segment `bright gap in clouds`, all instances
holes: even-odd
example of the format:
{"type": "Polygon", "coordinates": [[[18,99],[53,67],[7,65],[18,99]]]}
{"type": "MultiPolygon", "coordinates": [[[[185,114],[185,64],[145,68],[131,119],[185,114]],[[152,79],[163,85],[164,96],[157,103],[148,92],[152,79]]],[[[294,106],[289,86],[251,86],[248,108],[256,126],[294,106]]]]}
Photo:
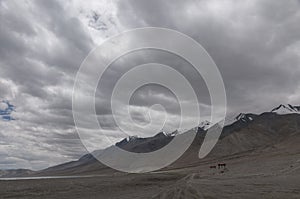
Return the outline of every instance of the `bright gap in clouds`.
{"type": "Polygon", "coordinates": [[[6,100],[0,101],[0,117],[2,117],[2,120],[7,121],[15,120],[11,114],[12,114],[14,110],[15,112],[15,106],[10,103],[9,101],[6,100]]]}
{"type": "Polygon", "coordinates": [[[88,1],[74,0],[75,1],[70,1],[64,5],[65,9],[69,10],[72,16],[76,16],[82,23],[85,27],[96,44],[101,44],[105,40],[112,36],[120,33],[126,29],[120,22],[117,15],[118,13],[117,6],[118,0],[114,1],[108,0],[102,0],[100,1],[96,0],[92,1],[88,1]]]}

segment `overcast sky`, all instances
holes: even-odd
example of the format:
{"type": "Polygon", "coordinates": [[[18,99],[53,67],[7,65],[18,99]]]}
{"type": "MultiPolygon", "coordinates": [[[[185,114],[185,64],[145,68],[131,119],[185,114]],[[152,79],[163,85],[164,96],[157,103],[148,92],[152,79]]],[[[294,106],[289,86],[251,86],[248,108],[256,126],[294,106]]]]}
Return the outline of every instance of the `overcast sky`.
{"type": "MultiPolygon", "coordinates": [[[[72,92],[75,75],[81,63],[91,50],[108,38],[129,29],[152,26],[175,29],[191,37],[201,44],[211,56],[221,72],[226,89],[228,114],[237,114],[241,112],[252,112],[257,113],[268,111],[282,103],[300,105],[300,1],[294,0],[225,0],[212,0],[186,1],[163,0],[75,1],[34,1],[0,0],[1,11],[0,48],[0,169],[17,168],[39,169],[78,158],[87,152],[76,135],[72,113],[72,92]]],[[[138,64],[156,62],[171,65],[187,77],[195,88],[205,116],[210,103],[208,92],[203,80],[195,74],[187,62],[170,53],[153,50],[146,50],[132,53],[116,61],[98,87],[96,97],[101,100],[95,104],[99,121],[106,129],[106,134],[114,142],[125,136],[116,127],[109,108],[109,98],[114,84],[126,71],[138,64]]],[[[132,119],[143,124],[149,122],[147,111],[150,105],[161,103],[170,117],[166,125],[167,130],[175,129],[180,111],[175,97],[168,89],[157,86],[145,86],[136,92],[131,101],[132,119]]],[[[104,141],[99,145],[100,149],[110,144],[104,141]]],[[[155,116],[159,121],[162,116],[158,110],[155,116]]],[[[152,136],[158,132],[151,132],[152,136]]]]}

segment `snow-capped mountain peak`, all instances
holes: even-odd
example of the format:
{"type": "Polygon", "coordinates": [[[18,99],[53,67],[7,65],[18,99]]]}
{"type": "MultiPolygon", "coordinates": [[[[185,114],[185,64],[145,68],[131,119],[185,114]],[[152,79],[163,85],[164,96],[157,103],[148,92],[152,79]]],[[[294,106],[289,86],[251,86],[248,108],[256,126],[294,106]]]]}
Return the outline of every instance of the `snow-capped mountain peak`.
{"type": "Polygon", "coordinates": [[[209,129],[212,125],[212,123],[206,120],[204,121],[202,121],[199,125],[198,127],[204,130],[205,130],[209,129]]]}
{"type": "Polygon", "coordinates": [[[245,123],[251,122],[255,119],[256,115],[255,114],[247,113],[242,113],[238,114],[239,115],[232,117],[234,116],[227,116],[225,120],[224,126],[228,126],[234,123],[239,121],[245,123]]]}
{"type": "Polygon", "coordinates": [[[252,118],[249,114],[241,113],[237,116],[236,115],[236,119],[235,117],[236,121],[244,121],[242,122],[252,121],[253,120],[253,116],[252,118]]]}
{"type": "Polygon", "coordinates": [[[126,138],[125,138],[127,142],[129,142],[138,138],[138,136],[130,136],[126,138]]]}
{"type": "Polygon", "coordinates": [[[169,133],[169,136],[175,136],[179,134],[178,130],[176,130],[171,133],[169,133]]]}
{"type": "Polygon", "coordinates": [[[270,112],[275,113],[280,115],[285,114],[300,113],[300,106],[293,106],[289,104],[286,105],[282,104],[280,105],[272,110],[272,111],[270,112]]]}

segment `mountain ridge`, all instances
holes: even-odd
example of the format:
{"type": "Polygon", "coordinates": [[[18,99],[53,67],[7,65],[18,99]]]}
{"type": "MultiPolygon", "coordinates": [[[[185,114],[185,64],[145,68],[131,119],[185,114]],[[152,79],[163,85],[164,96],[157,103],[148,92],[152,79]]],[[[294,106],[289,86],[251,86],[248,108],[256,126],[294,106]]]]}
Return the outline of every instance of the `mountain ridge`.
{"type": "MultiPolygon", "coordinates": [[[[260,114],[244,113],[240,114],[235,117],[236,121],[224,127],[218,143],[210,153],[204,160],[198,158],[198,152],[201,145],[207,132],[204,128],[198,126],[195,140],[187,151],[174,163],[166,168],[164,169],[172,169],[198,164],[202,161],[218,158],[222,158],[237,154],[251,151],[266,147],[271,147],[292,136],[300,137],[300,115],[298,112],[294,112],[285,114],[279,114],[275,111],[286,107],[280,105],[269,112],[265,112],[260,114]]],[[[91,173],[97,173],[116,172],[97,161],[93,155],[100,154],[106,149],[93,152],[93,154],[87,154],[76,160],[51,167],[34,173],[37,175],[67,175],[91,173]]],[[[129,151],[139,153],[146,153],[155,150],[157,150],[170,142],[177,133],[171,134],[161,132],[152,137],[144,138],[135,137],[132,139],[124,139],[116,143],[116,146],[129,151]]]]}

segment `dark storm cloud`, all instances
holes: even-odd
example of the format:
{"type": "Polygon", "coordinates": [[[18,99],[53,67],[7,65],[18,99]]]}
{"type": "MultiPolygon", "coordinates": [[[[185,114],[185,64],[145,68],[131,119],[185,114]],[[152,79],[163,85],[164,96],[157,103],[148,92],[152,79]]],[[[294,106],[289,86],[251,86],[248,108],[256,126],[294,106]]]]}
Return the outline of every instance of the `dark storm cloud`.
{"type": "MultiPolygon", "coordinates": [[[[210,101],[207,88],[203,79],[198,73],[187,61],[176,55],[160,50],[146,49],[137,51],[127,54],[114,62],[104,74],[102,79],[100,80],[96,96],[102,99],[106,99],[106,102],[110,102],[111,95],[117,81],[128,71],[136,66],[148,63],[157,63],[169,66],[176,70],[181,74],[189,81],[201,103],[210,104],[210,101]]],[[[176,94],[167,88],[152,84],[140,87],[131,97],[130,104],[136,106],[142,106],[149,107],[155,104],[159,104],[163,105],[168,113],[176,113],[180,115],[176,94]]],[[[96,105],[97,114],[109,114],[110,103],[105,105],[101,104],[98,106],[96,105]]],[[[161,77],[164,78],[168,78],[168,75],[161,77]]]]}
{"type": "Polygon", "coordinates": [[[234,112],[237,111],[253,111],[253,108],[259,111],[269,109],[279,103],[299,103],[299,95],[291,100],[291,93],[295,93],[299,90],[300,80],[299,78],[300,72],[299,62],[300,34],[299,22],[300,18],[299,1],[290,0],[288,1],[276,1],[266,0],[264,1],[164,1],[140,1],[136,2],[128,1],[121,1],[119,4],[119,18],[128,26],[132,28],[143,26],[157,26],[171,28],[178,30],[190,36],[203,45],[215,61],[219,68],[223,76],[228,97],[229,110],[234,112]]]}
{"type": "MultiPolygon", "coordinates": [[[[230,0],[226,1],[210,0],[193,1],[155,0],[144,0],[134,1],[124,0],[113,2],[100,1],[100,8],[95,7],[97,1],[86,2],[74,1],[18,1],[0,1],[1,10],[0,47],[0,101],[8,100],[18,108],[10,116],[18,120],[0,123],[0,168],[41,168],[76,158],[86,152],[80,142],[74,127],[71,101],[74,78],[81,63],[100,37],[104,39],[115,30],[120,31],[138,27],[155,26],[170,28],[183,32],[197,41],[207,50],[218,66],[224,79],[228,100],[229,113],[246,112],[260,112],[271,109],[281,103],[299,104],[300,98],[300,25],[300,2],[295,0],[250,0],[242,1],[230,0]],[[102,16],[91,22],[94,13],[102,16]],[[72,5],[80,6],[72,9],[72,5]]],[[[121,139],[122,135],[119,131],[110,110],[110,99],[113,87],[119,78],[134,66],[151,62],[155,62],[172,66],[189,80],[196,92],[204,114],[208,116],[210,100],[204,81],[186,61],[169,53],[152,50],[143,50],[126,55],[113,63],[99,83],[96,95],[96,111],[100,124],[106,129],[103,134],[115,140],[121,139]]],[[[130,103],[131,116],[137,123],[145,124],[149,122],[147,108],[157,103],[162,104],[171,117],[169,125],[178,119],[179,111],[175,96],[168,91],[154,86],[149,86],[136,92],[130,103]]],[[[82,107],[82,114],[86,114],[84,101],[82,107]]],[[[154,113],[159,119],[160,110],[154,113]]],[[[85,121],[88,127],[90,121],[85,121]]]]}

